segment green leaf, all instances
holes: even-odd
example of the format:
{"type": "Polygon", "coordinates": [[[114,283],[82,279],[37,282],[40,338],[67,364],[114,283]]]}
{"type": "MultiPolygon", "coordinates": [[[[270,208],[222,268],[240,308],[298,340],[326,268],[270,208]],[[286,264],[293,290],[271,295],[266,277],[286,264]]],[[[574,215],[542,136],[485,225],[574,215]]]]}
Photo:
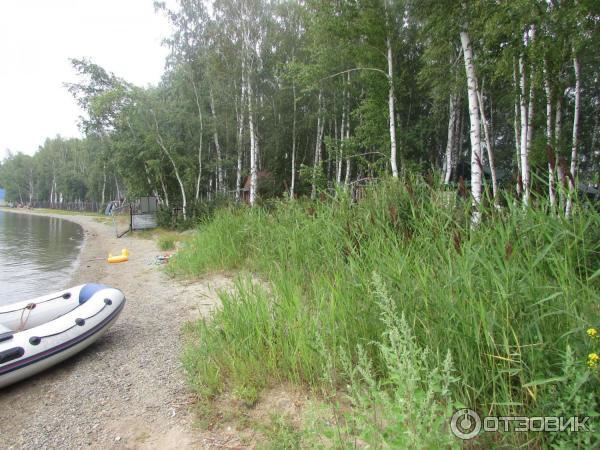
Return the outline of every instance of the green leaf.
{"type": "Polygon", "coordinates": [[[589,282],[590,282],[596,278],[600,276],[600,269],[598,269],[586,280],[589,282]]]}
{"type": "Polygon", "coordinates": [[[524,388],[543,385],[553,383],[565,381],[568,378],[564,376],[560,376],[558,377],[554,377],[532,381],[523,385],[524,388]]]}

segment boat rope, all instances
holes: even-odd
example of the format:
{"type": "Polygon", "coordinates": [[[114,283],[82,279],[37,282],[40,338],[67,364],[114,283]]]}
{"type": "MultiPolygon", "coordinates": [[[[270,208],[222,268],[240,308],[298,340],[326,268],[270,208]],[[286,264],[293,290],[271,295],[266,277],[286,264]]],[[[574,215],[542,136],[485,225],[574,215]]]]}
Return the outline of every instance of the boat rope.
{"type": "MultiPolygon", "coordinates": [[[[63,299],[68,299],[72,296],[70,292],[66,292],[66,293],[60,295],[56,297],[54,297],[35,303],[37,305],[62,298],[63,299]]],[[[5,314],[19,311],[23,311],[26,309],[30,309],[29,306],[34,303],[30,303],[25,306],[25,307],[12,310],[4,311],[0,311],[0,314],[5,314]]]]}
{"type": "Polygon", "coordinates": [[[29,339],[29,343],[34,346],[39,344],[42,339],[59,335],[68,331],[78,326],[84,326],[86,321],[87,320],[92,318],[96,316],[102,312],[106,307],[112,305],[112,300],[108,298],[104,298],[104,305],[95,313],[85,318],[76,318],[73,325],[59,332],[47,335],[41,336],[31,336],[29,339]]]}
{"type": "Polygon", "coordinates": [[[30,303],[23,308],[21,312],[20,322],[18,328],[17,327],[17,332],[24,330],[28,320],[31,314],[31,311],[37,306],[36,303],[30,303]],[[28,311],[26,317],[24,317],[25,313],[25,311],[28,311]]]}

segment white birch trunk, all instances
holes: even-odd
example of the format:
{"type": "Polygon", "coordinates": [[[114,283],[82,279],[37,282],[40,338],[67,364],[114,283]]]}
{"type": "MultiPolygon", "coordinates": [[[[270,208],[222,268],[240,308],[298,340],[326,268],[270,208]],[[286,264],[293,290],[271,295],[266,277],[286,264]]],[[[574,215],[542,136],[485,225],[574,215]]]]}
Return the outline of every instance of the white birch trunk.
{"type": "Polygon", "coordinates": [[[523,202],[526,207],[529,203],[531,192],[531,173],[529,160],[529,156],[531,153],[533,130],[534,108],[535,91],[534,84],[534,72],[533,67],[531,69],[530,78],[529,99],[527,111],[528,116],[527,119],[526,152],[527,158],[527,172],[526,197],[526,201],[523,202]]]}
{"type": "Polygon", "coordinates": [[[33,171],[34,170],[30,168],[29,173],[29,205],[31,205],[33,199],[34,193],[33,171]]]}
{"type": "MultiPolygon", "coordinates": [[[[523,55],[520,56],[519,63],[520,72],[521,102],[521,168],[523,188],[523,196],[522,200],[523,206],[528,206],[530,201],[531,187],[530,169],[529,156],[531,148],[533,129],[534,97],[535,93],[534,86],[534,71],[533,64],[531,68],[529,92],[529,102],[526,106],[526,75],[523,55]]],[[[526,32],[524,39],[526,45],[534,40],[535,32],[535,26],[531,26],[531,34],[526,32]]]]}
{"type": "Polygon", "coordinates": [[[527,206],[529,199],[529,162],[527,150],[527,131],[528,127],[527,120],[528,116],[527,112],[526,93],[526,77],[523,56],[519,57],[520,94],[520,98],[519,102],[520,106],[520,118],[521,122],[520,143],[520,153],[521,171],[520,175],[521,179],[522,199],[523,204],[527,206]]]}
{"type": "MultiPolygon", "coordinates": [[[[345,142],[346,147],[350,139],[350,130],[351,126],[350,115],[350,88],[349,90],[350,82],[350,72],[347,75],[347,82],[348,88],[346,91],[346,103],[347,109],[346,122],[346,126],[345,133],[346,131],[345,142]]],[[[348,148],[345,148],[344,150],[346,154],[346,168],[344,184],[347,189],[350,184],[352,166],[351,163],[351,158],[348,152],[348,148]]]]}
{"type": "Polygon", "coordinates": [[[481,213],[480,209],[482,196],[481,150],[480,133],[480,118],[477,95],[477,82],[470,39],[467,31],[461,31],[460,35],[464,58],[465,67],[467,78],[468,96],[470,123],[471,157],[471,183],[473,214],[472,219],[472,225],[477,226],[481,220],[481,213]]]}
{"type": "MultiPolygon", "coordinates": [[[[388,35],[386,40],[387,54],[388,76],[389,89],[388,96],[389,118],[389,129],[391,145],[391,151],[390,160],[393,178],[398,178],[397,155],[396,130],[395,123],[395,102],[393,76],[393,57],[392,52],[391,39],[388,31],[388,35]]],[[[386,12],[386,23],[387,21],[387,10],[386,12]]]]}
{"type": "Polygon", "coordinates": [[[453,152],[451,173],[456,173],[457,165],[461,157],[462,149],[463,125],[463,116],[460,105],[460,97],[457,96],[457,116],[455,124],[454,137],[454,147],[453,152]]]}
{"type": "Polygon", "coordinates": [[[163,191],[164,201],[166,207],[168,208],[169,206],[169,198],[167,189],[165,184],[163,178],[162,174],[159,169],[158,173],[162,191],[163,191]]]}
{"type": "Polygon", "coordinates": [[[152,182],[151,177],[151,173],[149,168],[146,162],[144,162],[144,168],[146,176],[146,179],[149,187],[152,191],[153,196],[156,197],[159,204],[163,204],[162,199],[158,192],[154,183],[152,182]]]}
{"type": "Polygon", "coordinates": [[[322,92],[320,89],[318,97],[318,106],[317,123],[316,138],[313,171],[312,180],[311,195],[311,199],[316,199],[316,190],[317,174],[319,170],[321,164],[322,144],[322,140],[324,128],[324,124],[322,106],[322,92]]]}
{"type": "Polygon", "coordinates": [[[236,201],[240,202],[241,194],[241,184],[242,178],[241,178],[243,154],[243,146],[244,124],[245,118],[244,114],[245,108],[245,83],[244,76],[242,76],[239,110],[237,113],[238,126],[237,135],[237,155],[236,178],[236,201]]]}
{"type": "Polygon", "coordinates": [[[565,210],[565,216],[570,216],[572,209],[573,199],[576,194],[576,175],[578,152],[577,154],[578,146],[579,123],[580,115],[580,63],[578,58],[574,57],[573,62],[576,82],[575,87],[575,99],[573,124],[572,143],[570,168],[569,185],[569,194],[567,198],[567,204],[565,210]]]}
{"type": "Polygon", "coordinates": [[[556,159],[554,159],[552,117],[553,112],[552,109],[552,95],[546,59],[544,59],[544,64],[543,68],[544,74],[544,85],[546,97],[546,130],[548,165],[548,192],[551,211],[555,211],[556,201],[555,178],[555,169],[556,159]]]}
{"type": "MultiPolygon", "coordinates": [[[[331,181],[333,177],[332,166],[332,159],[330,154],[328,152],[327,162],[327,166],[326,181],[327,187],[331,187],[331,181]]],[[[333,129],[332,131],[332,121],[330,118],[329,123],[329,135],[331,136],[333,130],[333,137],[337,136],[337,119],[334,114],[333,129]]]]}
{"type": "MultiPolygon", "coordinates": [[[[49,202],[52,206],[54,194],[54,190],[55,176],[53,173],[53,179],[51,183],[51,188],[49,202]]],[[[104,203],[104,198],[102,199],[103,203],[104,203]]]]}
{"type": "MultiPolygon", "coordinates": [[[[522,196],[521,168],[521,148],[520,144],[521,140],[520,125],[520,114],[519,110],[520,100],[520,94],[516,94],[514,101],[514,114],[513,123],[515,139],[515,144],[517,167],[518,179],[516,185],[517,196],[522,196]]],[[[519,83],[517,79],[517,64],[515,60],[513,68],[513,80],[515,92],[519,90],[519,83]]]]}
{"type": "Polygon", "coordinates": [[[103,206],[105,203],[105,199],[106,181],[106,166],[107,165],[103,164],[103,182],[101,196],[103,206]]]}
{"type": "Polygon", "coordinates": [[[195,200],[198,201],[200,197],[200,188],[202,173],[202,157],[203,135],[203,119],[201,107],[200,100],[196,84],[193,78],[193,75],[191,75],[191,80],[195,98],[196,106],[198,114],[199,128],[198,156],[198,173],[196,181],[195,200]]]}
{"type": "Polygon", "coordinates": [[[255,134],[254,123],[254,118],[252,101],[253,95],[252,86],[249,74],[248,74],[246,79],[248,100],[248,125],[250,137],[250,190],[249,201],[251,206],[254,206],[257,198],[257,150],[258,152],[257,138],[255,134]]]}
{"type": "MultiPolygon", "coordinates": [[[[242,146],[240,143],[240,148],[238,149],[236,169],[236,192],[235,196],[237,202],[239,202],[241,197],[241,187],[242,175],[241,177],[242,171],[242,146]]],[[[242,131],[242,135],[243,137],[243,133],[242,131]]]]}
{"type": "Polygon", "coordinates": [[[487,152],[489,165],[492,179],[492,189],[494,204],[497,205],[497,199],[498,188],[495,165],[494,161],[493,152],[493,148],[490,134],[489,129],[489,125],[485,114],[485,110],[484,106],[482,93],[478,90],[477,92],[480,115],[483,126],[485,140],[485,144],[487,152]]]}
{"type": "Polygon", "coordinates": [[[156,132],[155,139],[160,148],[161,148],[167,157],[171,164],[174,170],[175,175],[179,185],[182,197],[182,211],[184,220],[188,219],[187,218],[187,198],[184,184],[181,177],[177,166],[170,152],[165,145],[161,135],[159,131],[158,123],[154,112],[152,112],[155,124],[156,132]]]}
{"type": "Polygon", "coordinates": [[[344,180],[345,187],[349,187],[350,183],[351,183],[352,167],[352,161],[350,157],[346,157],[346,168],[344,180]]]}
{"type": "Polygon", "coordinates": [[[456,125],[456,113],[457,107],[455,98],[455,94],[450,94],[449,105],[449,115],[447,135],[447,143],[445,157],[444,172],[444,184],[448,185],[450,181],[452,173],[452,159],[454,147],[454,139],[455,141],[454,133],[456,125]]]}
{"type": "Polygon", "coordinates": [[[117,192],[117,199],[120,206],[121,200],[121,195],[120,188],[118,182],[117,176],[115,174],[114,176],[115,184],[117,192]]]}
{"type": "Polygon", "coordinates": [[[295,81],[292,82],[293,104],[293,116],[292,139],[292,144],[291,167],[290,197],[291,200],[294,199],[295,191],[296,167],[296,121],[297,107],[296,88],[295,81]]]}
{"type": "Polygon", "coordinates": [[[562,160],[559,149],[562,132],[562,96],[559,94],[556,102],[554,137],[555,145],[555,153],[557,185],[559,208],[560,209],[564,208],[565,202],[564,194],[565,176],[562,164],[562,160]]]}
{"type": "Polygon", "coordinates": [[[222,159],[221,147],[220,146],[217,128],[217,119],[214,100],[213,92],[211,87],[210,92],[210,100],[211,114],[213,118],[213,137],[215,145],[217,159],[216,174],[216,183],[215,192],[224,192],[225,188],[223,180],[222,159]]]}
{"type": "Polygon", "coordinates": [[[336,161],[335,166],[336,174],[335,178],[337,186],[341,184],[342,171],[343,159],[343,152],[345,135],[346,117],[345,91],[343,94],[343,98],[342,115],[340,132],[339,139],[339,147],[336,153],[336,161]]]}

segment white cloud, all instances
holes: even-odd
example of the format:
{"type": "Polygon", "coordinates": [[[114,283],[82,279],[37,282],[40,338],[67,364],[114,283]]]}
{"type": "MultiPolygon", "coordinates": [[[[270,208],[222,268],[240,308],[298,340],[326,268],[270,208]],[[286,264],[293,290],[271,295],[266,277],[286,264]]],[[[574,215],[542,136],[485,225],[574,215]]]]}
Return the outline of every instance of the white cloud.
{"type": "Polygon", "coordinates": [[[152,0],[0,0],[0,159],[4,157],[6,149],[33,154],[46,138],[60,134],[67,137],[79,136],[77,121],[81,112],[62,83],[76,81],[68,58],[87,58],[128,81],[140,85],[154,84],[158,82],[163,71],[165,58],[168,51],[161,43],[170,31],[167,19],[160,13],[155,13],[152,0]]]}

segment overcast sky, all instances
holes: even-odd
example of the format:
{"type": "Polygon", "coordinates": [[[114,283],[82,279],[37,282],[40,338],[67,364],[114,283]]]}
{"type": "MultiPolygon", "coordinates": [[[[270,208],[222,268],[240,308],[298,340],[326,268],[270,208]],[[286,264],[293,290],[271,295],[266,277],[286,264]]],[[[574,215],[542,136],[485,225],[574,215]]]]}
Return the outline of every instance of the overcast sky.
{"type": "Polygon", "coordinates": [[[46,138],[59,134],[65,137],[80,136],[77,124],[81,112],[62,83],[76,81],[68,58],[86,58],[132,83],[143,86],[157,83],[162,73],[167,50],[160,42],[170,34],[167,18],[154,12],[153,0],[0,0],[0,160],[6,156],[6,149],[33,154],[46,138]]]}

